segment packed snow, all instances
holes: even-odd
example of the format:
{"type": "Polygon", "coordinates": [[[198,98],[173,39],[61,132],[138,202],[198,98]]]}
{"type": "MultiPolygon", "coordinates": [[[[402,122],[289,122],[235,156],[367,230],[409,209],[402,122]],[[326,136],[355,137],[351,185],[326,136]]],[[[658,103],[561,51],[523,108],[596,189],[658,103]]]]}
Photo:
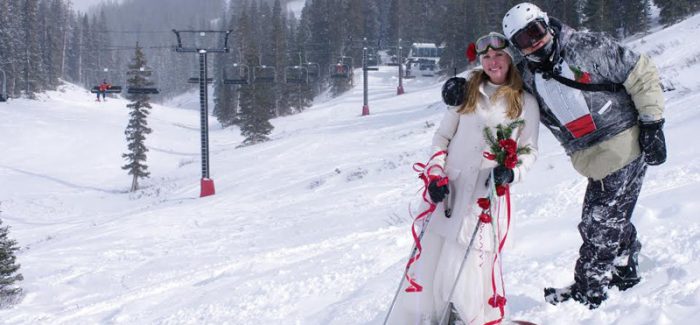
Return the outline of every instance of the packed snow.
{"type": "MultiPolygon", "coordinates": [[[[2,324],[381,324],[402,274],[411,245],[409,209],[418,206],[420,184],[411,164],[427,160],[430,141],[446,108],[440,101],[441,80],[430,78],[404,79],[406,94],[396,97],[396,67],[384,67],[370,73],[369,116],[362,116],[361,70],[356,71],[355,88],[342,96],[318,103],[303,113],[272,120],[275,127],[269,142],[237,149],[243,139],[237,127],[224,129],[210,117],[211,175],[217,188],[214,196],[199,198],[200,159],[198,110],[155,105],[148,121],[154,132],[147,137],[150,178],[142,181],[143,190],[128,194],[132,178],[122,170],[128,112],[125,99],[113,98],[101,103],[84,89],[68,84],[35,100],[17,99],[0,105],[0,216],[21,248],[18,254],[25,296],[19,304],[0,311],[2,324]]],[[[633,47],[652,56],[671,91],[665,92],[669,159],[664,165],[649,168],[633,219],[643,246],[640,258],[641,284],[622,293],[615,289],[596,311],[572,301],[554,307],[543,300],[543,287],[570,285],[580,241],[576,228],[587,181],[573,170],[565,153],[547,130],[542,128],[539,160],[524,182],[514,187],[514,219],[504,260],[509,319],[527,320],[539,324],[683,324],[700,315],[700,227],[698,221],[700,182],[700,147],[691,144],[700,124],[700,38],[700,14],[684,22],[633,41],[633,47]]]]}

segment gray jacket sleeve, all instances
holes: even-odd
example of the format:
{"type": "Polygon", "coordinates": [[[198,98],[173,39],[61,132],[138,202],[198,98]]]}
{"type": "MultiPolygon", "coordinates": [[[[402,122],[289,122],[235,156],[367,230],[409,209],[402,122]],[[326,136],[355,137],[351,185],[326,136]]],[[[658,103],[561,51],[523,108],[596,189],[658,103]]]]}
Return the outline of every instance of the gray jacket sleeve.
{"type": "Polygon", "coordinates": [[[589,55],[596,60],[594,67],[599,74],[609,82],[622,84],[632,99],[639,114],[639,119],[647,121],[661,119],[664,108],[664,100],[657,68],[646,55],[641,55],[635,52],[602,33],[587,33],[585,41],[592,45],[594,50],[589,55]]]}

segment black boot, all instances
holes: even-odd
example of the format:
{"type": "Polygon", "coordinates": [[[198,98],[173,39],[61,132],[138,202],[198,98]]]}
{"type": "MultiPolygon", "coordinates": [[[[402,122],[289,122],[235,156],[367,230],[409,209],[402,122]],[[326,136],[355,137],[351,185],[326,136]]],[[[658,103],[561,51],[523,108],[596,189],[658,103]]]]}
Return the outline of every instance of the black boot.
{"type": "Polygon", "coordinates": [[[545,288],[544,291],[545,300],[549,303],[555,305],[572,299],[580,303],[585,305],[590,309],[594,309],[600,306],[601,303],[607,298],[607,294],[604,292],[598,292],[588,291],[584,293],[578,284],[576,283],[563,288],[545,288]]]}
{"type": "Polygon", "coordinates": [[[616,286],[621,292],[632,287],[639,283],[642,279],[637,275],[636,265],[631,263],[630,265],[622,267],[617,267],[613,268],[612,277],[609,284],[609,288],[610,287],[616,286]]]}

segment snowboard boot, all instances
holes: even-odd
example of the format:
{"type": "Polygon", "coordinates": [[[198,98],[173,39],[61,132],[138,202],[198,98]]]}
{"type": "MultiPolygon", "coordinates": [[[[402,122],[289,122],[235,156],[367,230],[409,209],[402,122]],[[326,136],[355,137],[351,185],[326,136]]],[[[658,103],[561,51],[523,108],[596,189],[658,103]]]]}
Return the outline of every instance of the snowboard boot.
{"type": "Polygon", "coordinates": [[[636,265],[632,264],[627,266],[621,267],[615,267],[612,273],[612,277],[608,286],[610,288],[614,286],[618,288],[620,291],[624,291],[636,285],[641,281],[641,277],[638,276],[636,268],[636,265]]]}
{"type": "Polygon", "coordinates": [[[607,299],[607,295],[604,291],[599,293],[590,291],[584,292],[577,283],[563,288],[553,288],[549,287],[544,289],[545,300],[550,304],[555,305],[572,299],[586,306],[590,309],[597,309],[603,301],[607,299]]]}

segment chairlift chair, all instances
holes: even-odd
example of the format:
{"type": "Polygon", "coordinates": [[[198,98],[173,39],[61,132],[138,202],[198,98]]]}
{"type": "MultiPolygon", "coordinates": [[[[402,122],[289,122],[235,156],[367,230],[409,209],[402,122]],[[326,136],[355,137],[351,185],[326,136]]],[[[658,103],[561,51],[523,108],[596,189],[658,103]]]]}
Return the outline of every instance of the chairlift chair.
{"type": "Polygon", "coordinates": [[[320,75],[320,67],[318,63],[308,62],[307,62],[302,65],[306,67],[309,77],[317,79],[320,75]]]}
{"type": "MultiPolygon", "coordinates": [[[[190,83],[198,84],[200,80],[200,78],[198,77],[190,77],[187,82],[190,83]]],[[[213,82],[213,78],[208,77],[206,81],[207,81],[207,84],[212,84],[213,82]]]]}
{"type": "Polygon", "coordinates": [[[157,88],[149,87],[142,87],[144,88],[136,87],[128,87],[127,92],[127,93],[132,94],[159,94],[160,92],[161,91],[157,88]]]}
{"type": "MultiPolygon", "coordinates": [[[[115,79],[118,83],[120,80],[116,80],[117,79],[119,78],[119,71],[111,70],[108,68],[103,68],[101,71],[101,80],[105,80],[110,81],[110,82],[115,81],[115,79]]],[[[110,89],[112,89],[112,91],[107,93],[121,93],[122,87],[121,85],[112,85],[110,89]]]]}
{"type": "Polygon", "coordinates": [[[347,65],[350,69],[351,72],[354,67],[354,59],[350,56],[341,56],[338,58],[338,62],[340,62],[345,65],[347,65]]]}
{"type": "MultiPolygon", "coordinates": [[[[112,86],[104,91],[107,94],[118,94],[122,92],[122,86],[112,86]]],[[[99,90],[99,86],[94,86],[90,91],[90,92],[95,94],[100,92],[99,90]]]]}
{"type": "Polygon", "coordinates": [[[291,84],[307,84],[309,79],[308,68],[301,66],[291,66],[285,68],[285,82],[291,84]]]}
{"type": "Polygon", "coordinates": [[[330,66],[329,69],[330,73],[329,73],[332,78],[344,78],[346,79],[350,77],[350,73],[351,69],[349,65],[338,63],[330,66]]]}
{"type": "Polygon", "coordinates": [[[373,48],[367,48],[367,66],[377,66],[379,63],[378,55],[376,50],[373,48]]]}
{"type": "MultiPolygon", "coordinates": [[[[127,94],[159,94],[160,90],[154,87],[127,87],[127,94]]],[[[152,76],[153,72],[152,70],[144,67],[140,67],[139,70],[131,70],[127,71],[127,75],[139,75],[144,77],[148,77],[152,76]]]]}
{"type": "Polygon", "coordinates": [[[269,66],[263,65],[261,66],[255,66],[253,69],[253,83],[276,83],[276,68],[273,66],[269,66]]]}
{"type": "Polygon", "coordinates": [[[228,66],[223,69],[223,80],[224,84],[235,85],[246,85],[250,83],[250,70],[248,66],[244,64],[234,63],[230,70],[228,66]]]}
{"type": "Polygon", "coordinates": [[[352,76],[353,72],[353,58],[349,56],[341,56],[337,58],[337,63],[331,66],[330,75],[334,78],[341,78],[348,79],[352,76]]]}

